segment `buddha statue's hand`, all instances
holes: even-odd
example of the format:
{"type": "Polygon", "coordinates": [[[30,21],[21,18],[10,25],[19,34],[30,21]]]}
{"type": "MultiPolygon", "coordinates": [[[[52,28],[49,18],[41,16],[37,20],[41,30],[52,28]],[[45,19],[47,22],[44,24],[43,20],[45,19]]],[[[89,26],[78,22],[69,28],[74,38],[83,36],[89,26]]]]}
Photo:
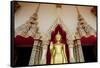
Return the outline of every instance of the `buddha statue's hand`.
{"type": "Polygon", "coordinates": [[[53,64],[53,59],[54,61],[53,56],[53,42],[50,42],[50,48],[51,58],[51,62],[49,63],[53,64]]]}
{"type": "Polygon", "coordinates": [[[53,42],[51,42],[50,45],[50,50],[54,49],[53,48],[53,42]]]}

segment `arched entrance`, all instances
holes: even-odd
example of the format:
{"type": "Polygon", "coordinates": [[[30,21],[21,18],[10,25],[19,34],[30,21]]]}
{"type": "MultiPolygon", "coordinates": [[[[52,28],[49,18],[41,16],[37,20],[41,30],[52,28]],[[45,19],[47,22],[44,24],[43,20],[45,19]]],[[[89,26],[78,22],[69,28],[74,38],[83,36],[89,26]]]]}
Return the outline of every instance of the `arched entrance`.
{"type": "MultiPolygon", "coordinates": [[[[61,25],[59,24],[57,24],[55,28],[51,33],[51,38],[49,42],[53,41],[51,42],[55,43],[56,42],[55,37],[55,35],[59,32],[61,34],[62,40],[61,38],[61,43],[65,44],[66,46],[65,47],[66,55],[69,63],[69,53],[67,41],[67,37],[66,39],[67,34],[63,29],[61,25]]],[[[50,64],[51,55],[50,52],[50,43],[49,43],[47,51],[46,60],[46,64],[50,64]]]]}

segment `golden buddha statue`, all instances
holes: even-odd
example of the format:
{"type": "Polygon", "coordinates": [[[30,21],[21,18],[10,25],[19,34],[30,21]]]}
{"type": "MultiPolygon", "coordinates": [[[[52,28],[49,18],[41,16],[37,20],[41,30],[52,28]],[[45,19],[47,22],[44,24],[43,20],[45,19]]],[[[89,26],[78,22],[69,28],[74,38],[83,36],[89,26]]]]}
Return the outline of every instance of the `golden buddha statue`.
{"type": "Polygon", "coordinates": [[[67,61],[68,63],[66,54],[65,49],[65,44],[61,43],[61,34],[58,32],[55,37],[56,41],[56,43],[51,42],[50,45],[50,50],[51,56],[51,60],[50,64],[56,64],[67,63],[67,61]]]}

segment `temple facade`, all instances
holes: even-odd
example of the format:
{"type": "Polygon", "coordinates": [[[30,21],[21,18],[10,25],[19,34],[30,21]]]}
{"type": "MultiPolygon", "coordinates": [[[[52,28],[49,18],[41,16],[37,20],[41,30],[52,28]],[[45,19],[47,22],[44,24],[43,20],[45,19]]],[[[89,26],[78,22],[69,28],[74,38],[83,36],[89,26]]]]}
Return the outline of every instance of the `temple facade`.
{"type": "MultiPolygon", "coordinates": [[[[96,37],[97,39],[96,33],[97,35],[96,23],[96,16],[90,11],[94,8],[91,6],[80,6],[56,4],[51,4],[29,3],[17,2],[15,5],[16,8],[14,13],[15,15],[15,20],[14,25],[15,23],[15,40],[14,45],[16,52],[15,50],[14,60],[17,60],[13,62],[16,64],[14,65],[35,65],[50,64],[51,56],[52,54],[50,50],[50,44],[51,42],[55,43],[55,37],[58,31],[61,35],[61,44],[62,42],[65,46],[65,51],[67,58],[66,63],[92,62],[96,62],[97,60],[97,56],[96,52],[97,48],[97,42],[96,37]],[[25,49],[26,53],[23,53],[25,49]],[[17,3],[17,8],[16,6],[17,3]]],[[[96,12],[95,9],[94,11],[96,12]]]]}

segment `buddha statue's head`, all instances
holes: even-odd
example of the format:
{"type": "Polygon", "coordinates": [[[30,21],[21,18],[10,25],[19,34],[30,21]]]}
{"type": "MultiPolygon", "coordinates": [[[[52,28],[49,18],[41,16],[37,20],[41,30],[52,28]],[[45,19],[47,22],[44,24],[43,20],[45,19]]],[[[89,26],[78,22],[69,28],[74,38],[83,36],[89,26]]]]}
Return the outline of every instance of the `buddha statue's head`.
{"type": "Polygon", "coordinates": [[[56,41],[60,41],[61,39],[61,34],[58,32],[55,37],[56,39],[56,41]]]}

